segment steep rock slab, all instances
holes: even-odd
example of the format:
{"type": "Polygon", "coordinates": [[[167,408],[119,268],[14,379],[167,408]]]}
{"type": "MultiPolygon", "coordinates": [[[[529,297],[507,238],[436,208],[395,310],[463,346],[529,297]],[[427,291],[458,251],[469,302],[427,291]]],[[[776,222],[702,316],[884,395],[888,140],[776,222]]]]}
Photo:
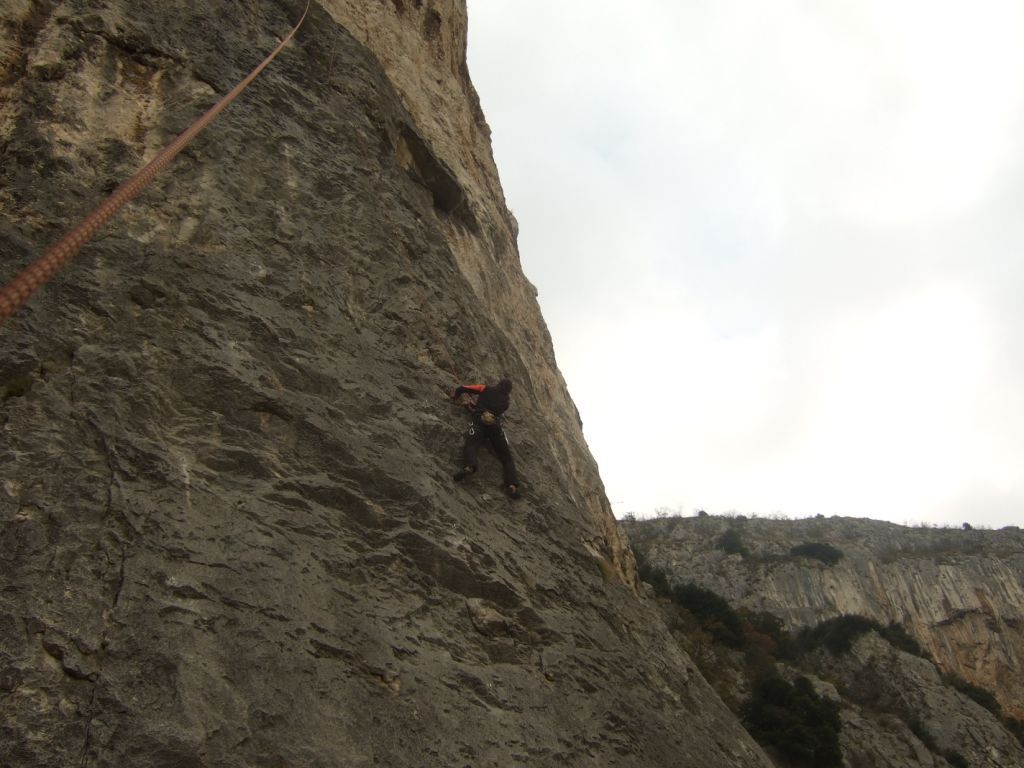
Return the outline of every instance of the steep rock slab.
{"type": "MultiPolygon", "coordinates": [[[[407,766],[434,765],[767,766],[765,759],[634,592],[632,561],[617,532],[514,248],[514,224],[497,195],[440,136],[442,123],[416,117],[414,87],[397,94],[378,57],[337,22],[339,4],[316,5],[300,39],[166,174],[4,329],[0,369],[0,544],[5,566],[0,602],[0,751],[9,766],[407,766]],[[464,418],[441,397],[453,360],[472,378],[509,373],[518,384],[509,428],[528,487],[525,501],[512,505],[499,491],[494,461],[464,488],[451,485],[464,418]]],[[[0,242],[8,277],[243,75],[297,16],[297,4],[255,0],[235,3],[11,0],[0,11],[5,41],[0,51],[0,242]]],[[[416,12],[463,7],[409,2],[416,12]]],[[[367,19],[387,3],[366,2],[367,19]]]]}

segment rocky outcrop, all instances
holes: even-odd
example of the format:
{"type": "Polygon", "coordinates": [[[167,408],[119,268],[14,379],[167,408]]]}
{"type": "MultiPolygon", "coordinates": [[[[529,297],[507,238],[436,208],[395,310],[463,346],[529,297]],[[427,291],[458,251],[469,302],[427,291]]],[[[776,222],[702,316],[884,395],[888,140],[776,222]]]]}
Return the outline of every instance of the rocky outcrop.
{"type": "Polygon", "coordinates": [[[851,765],[877,765],[895,768],[914,768],[954,761],[959,757],[965,765],[989,768],[1024,765],[1024,748],[988,710],[944,683],[931,661],[898,650],[874,633],[869,633],[858,640],[847,654],[835,655],[820,649],[813,661],[819,675],[841,686],[845,700],[851,704],[844,709],[841,739],[844,754],[851,765]]]}
{"type": "Polygon", "coordinates": [[[660,520],[629,524],[626,529],[654,564],[665,567],[675,579],[695,582],[743,606],[774,613],[795,629],[843,614],[859,614],[886,624],[896,621],[910,631],[943,670],[996,693],[1006,714],[1024,718],[1024,534],[1018,528],[997,531],[908,528],[878,521],[836,518],[795,521],[749,520],[701,517],[660,520]],[[807,544],[827,544],[843,554],[833,565],[817,558],[792,556],[792,547],[807,544]],[[728,531],[742,552],[727,553],[721,537],[728,531]]]}
{"type": "MultiPolygon", "coordinates": [[[[300,37],[149,191],[106,228],[75,262],[0,331],[0,536],[4,581],[0,596],[0,748],[6,766],[636,766],[768,766],[768,762],[637,594],[633,561],[612,517],[515,246],[515,223],[503,205],[482,117],[464,67],[465,7],[458,2],[329,2],[314,5],[300,37]],[[443,396],[456,380],[509,376],[517,383],[508,427],[525,481],[525,500],[513,503],[501,494],[494,460],[464,487],[451,484],[465,418],[443,396]]],[[[240,78],[296,19],[302,3],[256,0],[230,3],[11,0],[0,7],[0,243],[6,280],[240,78]]]]}

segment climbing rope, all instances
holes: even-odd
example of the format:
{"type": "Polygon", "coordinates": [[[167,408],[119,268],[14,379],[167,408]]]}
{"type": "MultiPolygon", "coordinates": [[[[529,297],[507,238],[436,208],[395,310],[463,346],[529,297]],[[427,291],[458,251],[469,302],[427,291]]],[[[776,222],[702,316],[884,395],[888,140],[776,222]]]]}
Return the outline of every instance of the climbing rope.
{"type": "Polygon", "coordinates": [[[308,13],[312,0],[308,0],[301,18],[275,49],[248,75],[226,95],[182,133],[153,159],[88,214],[80,223],[0,291],[0,324],[23,306],[39,288],[54,276],[91,238],[95,232],[140,192],[208,125],[269,65],[292,39],[303,23],[308,13]]]}

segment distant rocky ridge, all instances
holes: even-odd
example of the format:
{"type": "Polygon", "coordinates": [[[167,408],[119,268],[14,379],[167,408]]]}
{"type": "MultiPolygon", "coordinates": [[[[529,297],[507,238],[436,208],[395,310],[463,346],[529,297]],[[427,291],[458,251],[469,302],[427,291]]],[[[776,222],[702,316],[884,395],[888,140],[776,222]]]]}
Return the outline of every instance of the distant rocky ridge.
{"type": "MultiPolygon", "coordinates": [[[[466,6],[453,0],[327,1],[314,4],[299,38],[145,194],[102,231],[68,268],[0,331],[0,762],[7,768],[134,766],[141,768],[381,766],[733,766],[768,767],[769,761],[640,596],[632,555],[612,516],[530,285],[518,264],[515,221],[504,206],[482,115],[465,68],[466,6]],[[508,427],[524,478],[525,499],[514,504],[500,492],[497,464],[485,456],[480,473],[463,487],[452,484],[465,417],[443,395],[461,377],[477,381],[502,375],[516,381],[508,427]]],[[[210,3],[193,0],[8,0],[0,6],[0,280],[10,277],[244,75],[294,22],[305,3],[265,0],[210,3]]]]}
{"type": "Polygon", "coordinates": [[[1024,718],[1024,532],[1014,528],[1000,531],[912,528],[867,519],[829,518],[796,521],[742,520],[708,517],[675,519],[646,525],[662,529],[664,535],[644,533],[651,536],[650,559],[742,605],[775,613],[791,627],[804,627],[841,614],[860,614],[885,623],[894,621],[904,625],[935,659],[941,669],[996,692],[1005,711],[1024,718]],[[833,566],[811,557],[792,557],[791,548],[808,543],[824,543],[839,549],[844,556],[833,566]],[[721,547],[720,536],[734,530],[746,554],[729,554],[721,547]]]}
{"type": "Polygon", "coordinates": [[[703,516],[627,522],[623,525],[639,555],[653,567],[663,569],[670,583],[694,583],[727,599],[734,607],[777,615],[792,633],[843,615],[862,615],[884,626],[893,622],[909,631],[933,662],[904,652],[872,632],[858,640],[850,653],[835,655],[824,650],[803,658],[802,666],[843,702],[843,753],[851,765],[911,766],[941,764],[941,754],[960,755],[970,766],[1024,765],[1024,750],[1005,725],[1021,718],[1024,688],[1024,533],[1015,527],[998,531],[909,528],[871,520],[836,518],[788,521],[703,516]],[[999,700],[995,714],[972,700],[970,686],[999,700]]]}

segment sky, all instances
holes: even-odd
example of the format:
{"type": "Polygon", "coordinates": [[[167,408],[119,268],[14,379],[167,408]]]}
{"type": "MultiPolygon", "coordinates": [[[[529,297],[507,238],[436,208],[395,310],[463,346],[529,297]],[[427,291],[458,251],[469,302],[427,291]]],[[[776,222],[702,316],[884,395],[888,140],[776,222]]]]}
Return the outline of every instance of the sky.
{"type": "Polygon", "coordinates": [[[521,263],[538,296],[564,374],[616,515],[652,516],[658,509],[684,513],[866,517],[906,524],[1024,526],[1024,4],[1016,0],[773,0],[638,0],[628,3],[587,0],[469,0],[469,69],[489,124],[506,201],[518,220],[521,263]]]}

